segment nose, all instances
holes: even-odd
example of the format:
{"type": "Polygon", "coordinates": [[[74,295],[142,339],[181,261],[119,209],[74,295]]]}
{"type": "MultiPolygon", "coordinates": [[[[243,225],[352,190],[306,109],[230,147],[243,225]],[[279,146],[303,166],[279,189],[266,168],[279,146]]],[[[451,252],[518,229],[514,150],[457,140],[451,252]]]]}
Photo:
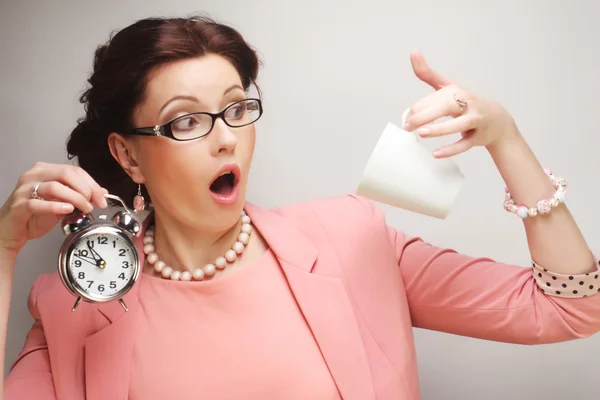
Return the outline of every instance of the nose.
{"type": "Polygon", "coordinates": [[[238,141],[237,136],[233,133],[231,128],[224,123],[221,119],[217,119],[214,126],[212,131],[209,136],[212,136],[213,140],[212,147],[212,152],[214,156],[216,156],[222,153],[233,153],[236,147],[238,141]]]}

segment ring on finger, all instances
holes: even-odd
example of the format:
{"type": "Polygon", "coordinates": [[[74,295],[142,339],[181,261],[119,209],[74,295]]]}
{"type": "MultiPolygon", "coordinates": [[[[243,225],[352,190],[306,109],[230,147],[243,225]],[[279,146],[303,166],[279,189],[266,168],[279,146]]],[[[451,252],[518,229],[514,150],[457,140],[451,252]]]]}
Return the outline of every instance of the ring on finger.
{"type": "Polygon", "coordinates": [[[461,110],[461,111],[467,106],[467,102],[460,99],[458,97],[456,93],[453,93],[453,97],[455,101],[459,106],[461,110]]]}
{"type": "Polygon", "coordinates": [[[34,199],[41,200],[45,200],[38,194],[38,190],[42,182],[37,182],[32,188],[31,193],[31,197],[34,199]]]}

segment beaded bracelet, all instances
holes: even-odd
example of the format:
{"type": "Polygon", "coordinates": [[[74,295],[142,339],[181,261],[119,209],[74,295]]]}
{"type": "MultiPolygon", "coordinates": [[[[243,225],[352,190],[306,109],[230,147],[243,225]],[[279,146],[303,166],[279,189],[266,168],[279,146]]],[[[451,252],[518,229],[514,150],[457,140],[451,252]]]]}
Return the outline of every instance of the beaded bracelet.
{"type": "Polygon", "coordinates": [[[550,213],[552,209],[564,202],[566,193],[567,183],[565,179],[553,175],[550,169],[543,169],[548,176],[556,190],[551,199],[539,201],[535,207],[527,208],[529,207],[523,205],[519,206],[512,197],[507,186],[505,189],[506,195],[505,193],[504,210],[517,214],[520,218],[533,217],[537,216],[538,214],[545,215],[550,213]]]}

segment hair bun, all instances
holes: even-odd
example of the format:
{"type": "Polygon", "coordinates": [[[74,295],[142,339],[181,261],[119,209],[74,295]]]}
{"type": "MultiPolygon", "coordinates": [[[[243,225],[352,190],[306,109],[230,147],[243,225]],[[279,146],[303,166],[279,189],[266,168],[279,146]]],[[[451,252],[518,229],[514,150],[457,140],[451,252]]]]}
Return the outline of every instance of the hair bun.
{"type": "Polygon", "coordinates": [[[98,137],[97,132],[90,120],[86,118],[79,120],[77,125],[73,130],[67,142],[67,151],[69,159],[76,157],[79,157],[84,154],[89,154],[91,149],[93,148],[98,137]]]}

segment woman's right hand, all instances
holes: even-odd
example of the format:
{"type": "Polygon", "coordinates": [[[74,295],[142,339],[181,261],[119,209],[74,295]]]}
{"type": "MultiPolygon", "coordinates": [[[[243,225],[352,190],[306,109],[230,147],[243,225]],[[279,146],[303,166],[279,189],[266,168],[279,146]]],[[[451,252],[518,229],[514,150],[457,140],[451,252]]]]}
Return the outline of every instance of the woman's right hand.
{"type": "Polygon", "coordinates": [[[107,206],[104,194],[108,193],[106,189],[102,188],[90,175],[81,168],[76,166],[59,164],[53,164],[38,162],[29,170],[22,174],[14,191],[0,209],[0,250],[9,253],[16,255],[25,244],[29,240],[41,237],[50,231],[58,221],[76,208],[84,212],[90,212],[93,208],[93,204],[103,208],[107,206]],[[43,199],[34,199],[31,192],[38,183],[37,195],[43,199]]]}

